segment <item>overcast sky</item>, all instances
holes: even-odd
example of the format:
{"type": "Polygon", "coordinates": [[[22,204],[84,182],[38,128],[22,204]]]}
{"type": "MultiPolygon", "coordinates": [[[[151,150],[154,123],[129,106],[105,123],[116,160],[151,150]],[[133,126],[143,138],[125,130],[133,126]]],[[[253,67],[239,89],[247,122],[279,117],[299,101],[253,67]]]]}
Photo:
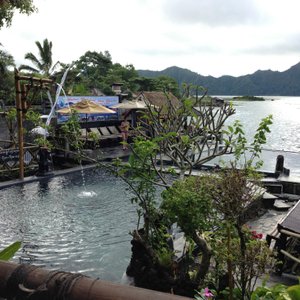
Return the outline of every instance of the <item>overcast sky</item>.
{"type": "Polygon", "coordinates": [[[259,69],[264,70],[284,71],[300,61],[300,23],[299,18],[300,0],[139,0],[33,0],[39,11],[29,16],[16,14],[11,27],[0,30],[0,42],[5,50],[14,56],[17,65],[24,62],[24,56],[28,51],[37,54],[36,40],[41,42],[46,38],[53,42],[53,60],[69,63],[77,59],[87,51],[109,51],[114,63],[133,64],[138,69],[162,70],[171,66],[176,66],[189,69],[202,75],[211,75],[217,77],[224,75],[238,76],[252,73],[259,69]]]}

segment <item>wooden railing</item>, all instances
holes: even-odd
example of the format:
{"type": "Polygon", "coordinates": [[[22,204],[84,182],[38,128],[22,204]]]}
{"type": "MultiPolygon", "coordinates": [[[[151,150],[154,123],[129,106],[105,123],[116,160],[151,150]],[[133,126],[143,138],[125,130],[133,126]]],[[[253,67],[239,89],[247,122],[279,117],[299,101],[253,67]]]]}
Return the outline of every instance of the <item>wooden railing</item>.
{"type": "MultiPolygon", "coordinates": [[[[19,167],[19,150],[20,149],[17,148],[13,149],[4,149],[0,150],[0,170],[3,172],[7,171],[7,172],[18,169],[19,167]]],[[[27,168],[38,164],[38,158],[37,156],[39,148],[35,146],[30,146],[28,147],[24,147],[24,167],[27,168]]]]}
{"type": "Polygon", "coordinates": [[[59,299],[80,300],[84,299],[89,300],[130,300],[148,300],[152,299],[159,300],[183,300],[188,298],[160,292],[125,285],[117,284],[87,277],[80,274],[76,274],[59,271],[50,271],[30,265],[20,265],[9,262],[0,261],[0,297],[8,298],[10,299],[18,296],[18,299],[26,299],[27,295],[31,299],[59,299]]]}

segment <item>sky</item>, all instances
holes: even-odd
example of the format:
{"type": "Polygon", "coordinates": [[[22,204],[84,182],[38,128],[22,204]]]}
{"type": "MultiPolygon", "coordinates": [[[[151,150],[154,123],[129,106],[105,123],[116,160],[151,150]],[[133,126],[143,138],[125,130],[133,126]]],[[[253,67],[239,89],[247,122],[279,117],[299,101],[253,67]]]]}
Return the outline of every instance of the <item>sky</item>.
{"type": "Polygon", "coordinates": [[[110,52],[113,62],[124,65],[131,64],[137,69],[160,70],[173,66],[185,68],[200,74],[218,77],[224,75],[239,76],[253,73],[258,70],[285,71],[300,61],[300,25],[299,21],[300,1],[296,0],[138,0],[32,0],[39,11],[29,16],[16,14],[13,19],[12,26],[0,29],[0,41],[2,48],[13,55],[17,66],[23,63],[28,64],[23,57],[29,52],[39,55],[34,41],[42,41],[46,38],[53,43],[53,61],[69,63],[77,59],[87,51],[110,52]]]}

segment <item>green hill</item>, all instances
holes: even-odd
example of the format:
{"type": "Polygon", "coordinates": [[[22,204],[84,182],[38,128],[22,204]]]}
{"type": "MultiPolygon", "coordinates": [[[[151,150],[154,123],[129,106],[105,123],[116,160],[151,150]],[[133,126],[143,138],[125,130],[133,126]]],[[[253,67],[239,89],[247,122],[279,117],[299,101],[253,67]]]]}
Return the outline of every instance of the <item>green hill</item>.
{"type": "Polygon", "coordinates": [[[185,82],[203,86],[208,88],[208,93],[212,95],[273,95],[300,96],[300,62],[287,70],[282,72],[267,70],[263,71],[259,70],[252,74],[236,77],[226,75],[217,78],[212,76],[203,76],[192,71],[174,66],[161,71],[138,70],[139,76],[149,77],[153,78],[163,75],[173,77],[180,85],[185,82]]]}

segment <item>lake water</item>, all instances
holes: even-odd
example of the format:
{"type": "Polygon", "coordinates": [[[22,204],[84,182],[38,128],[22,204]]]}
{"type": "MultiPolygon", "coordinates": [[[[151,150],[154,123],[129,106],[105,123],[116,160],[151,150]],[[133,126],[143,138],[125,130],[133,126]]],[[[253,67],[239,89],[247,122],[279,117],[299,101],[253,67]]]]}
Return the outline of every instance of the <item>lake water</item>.
{"type": "MultiPolygon", "coordinates": [[[[135,208],[130,202],[130,194],[122,181],[100,170],[94,171],[85,171],[85,187],[80,173],[57,177],[23,185],[0,190],[0,249],[17,240],[23,241],[23,247],[17,254],[14,260],[44,266],[50,269],[61,269],[67,271],[80,272],[95,277],[120,283],[123,274],[130,260],[130,237],[129,232],[136,227],[136,215],[135,208]]],[[[290,168],[293,175],[300,175],[299,151],[300,147],[300,97],[273,97],[274,101],[254,102],[235,102],[237,112],[233,119],[240,119],[244,125],[248,135],[252,135],[263,117],[272,114],[274,119],[274,123],[271,128],[272,132],[269,136],[264,157],[266,169],[274,170],[277,153],[284,153],[286,167],[290,168]],[[288,152],[277,152],[283,150],[288,152]]],[[[270,219],[275,219],[273,212],[270,219]]]]}
{"type": "Polygon", "coordinates": [[[271,129],[271,133],[267,135],[267,144],[262,147],[266,150],[262,154],[262,158],[264,161],[263,169],[270,171],[274,171],[276,162],[276,158],[279,153],[285,156],[285,166],[291,170],[291,176],[300,177],[300,97],[264,97],[267,101],[233,101],[233,104],[236,109],[236,114],[230,118],[230,123],[237,119],[241,121],[244,126],[246,135],[249,137],[253,137],[261,119],[271,114],[273,117],[273,123],[270,128],[271,129]]]}

